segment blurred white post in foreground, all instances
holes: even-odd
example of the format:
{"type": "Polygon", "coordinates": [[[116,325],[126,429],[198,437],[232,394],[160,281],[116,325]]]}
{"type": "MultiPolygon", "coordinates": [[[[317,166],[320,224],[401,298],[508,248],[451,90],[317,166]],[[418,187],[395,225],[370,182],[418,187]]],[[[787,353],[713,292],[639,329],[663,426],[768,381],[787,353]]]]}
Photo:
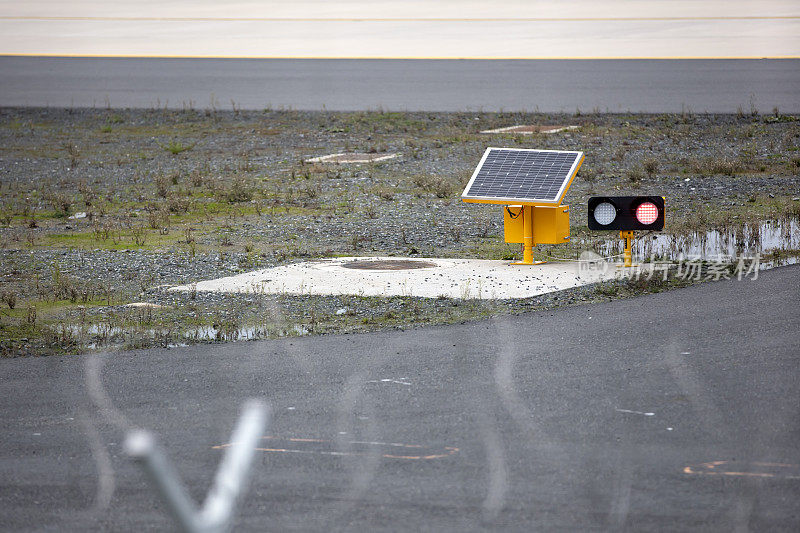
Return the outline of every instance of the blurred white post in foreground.
{"type": "Polygon", "coordinates": [[[269,409],[262,401],[250,400],[244,405],[243,412],[233,433],[230,446],[226,451],[202,508],[198,508],[187,492],[178,474],[169,461],[164,451],[157,443],[154,435],[146,430],[130,431],[126,437],[125,450],[134,460],[144,468],[161,494],[182,531],[189,533],[225,533],[232,528],[235,509],[252,472],[251,465],[259,438],[264,434],[269,422],[269,409]]]}

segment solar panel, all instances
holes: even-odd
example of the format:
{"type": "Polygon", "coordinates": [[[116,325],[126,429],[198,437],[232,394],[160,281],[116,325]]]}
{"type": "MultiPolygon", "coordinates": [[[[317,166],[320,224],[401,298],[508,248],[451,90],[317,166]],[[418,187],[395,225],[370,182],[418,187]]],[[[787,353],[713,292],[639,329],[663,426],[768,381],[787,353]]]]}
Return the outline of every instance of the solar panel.
{"type": "Polygon", "coordinates": [[[488,147],[462,194],[462,199],[466,200],[506,202],[533,202],[551,204],[559,204],[569,186],[583,159],[583,152],[488,147]]]}

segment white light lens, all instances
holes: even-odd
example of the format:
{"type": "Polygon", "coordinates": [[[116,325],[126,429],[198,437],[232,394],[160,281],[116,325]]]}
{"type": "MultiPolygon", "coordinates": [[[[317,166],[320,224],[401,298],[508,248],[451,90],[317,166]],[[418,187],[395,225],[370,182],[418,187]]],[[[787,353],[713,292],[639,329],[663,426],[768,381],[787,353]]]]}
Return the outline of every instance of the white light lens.
{"type": "Polygon", "coordinates": [[[593,215],[598,224],[603,225],[608,225],[612,223],[616,217],[616,209],[610,202],[604,202],[599,204],[595,207],[593,215]]]}

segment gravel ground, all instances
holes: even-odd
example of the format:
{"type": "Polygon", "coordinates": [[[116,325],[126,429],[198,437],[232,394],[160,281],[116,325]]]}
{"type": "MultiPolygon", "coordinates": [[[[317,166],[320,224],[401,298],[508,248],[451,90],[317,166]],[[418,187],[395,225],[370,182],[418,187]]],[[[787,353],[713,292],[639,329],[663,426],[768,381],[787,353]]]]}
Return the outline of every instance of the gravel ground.
{"type": "Polygon", "coordinates": [[[683,284],[679,279],[661,283],[628,283],[612,288],[588,287],[521,301],[483,302],[406,298],[256,296],[165,293],[164,287],[312,258],[345,255],[391,255],[513,259],[520,254],[517,246],[503,243],[500,207],[460,203],[458,196],[487,146],[583,150],[587,158],[564,202],[571,204],[572,245],[539,247],[542,253],[571,258],[585,248],[599,249],[610,235],[587,232],[585,203],[592,194],[660,194],[667,197],[667,231],[675,234],[719,228],[740,228],[751,222],[800,216],[800,119],[775,113],[768,115],[567,115],[488,113],[347,113],[279,111],[247,112],[135,110],[0,109],[0,287],[3,299],[0,321],[0,351],[5,355],[68,353],[109,345],[125,347],[298,334],[356,331],[460,321],[498,314],[619,297],[683,284]],[[303,160],[328,153],[348,152],[399,153],[401,157],[367,165],[309,164],[303,160]],[[576,125],[580,128],[552,134],[482,134],[478,131],[517,124],[576,125]],[[130,309],[123,305],[141,300],[166,307],[130,309]]]}

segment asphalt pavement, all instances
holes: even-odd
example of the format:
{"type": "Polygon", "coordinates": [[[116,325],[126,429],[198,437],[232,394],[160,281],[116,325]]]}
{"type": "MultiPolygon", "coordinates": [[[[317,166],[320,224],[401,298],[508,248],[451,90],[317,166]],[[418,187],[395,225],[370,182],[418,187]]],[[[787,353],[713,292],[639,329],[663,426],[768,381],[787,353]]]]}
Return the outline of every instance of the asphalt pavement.
{"type": "Polygon", "coordinates": [[[776,106],[783,113],[800,113],[800,59],[512,60],[319,59],[240,59],[0,57],[0,106],[130,108],[261,109],[334,110],[451,111],[608,112],[710,112],[721,113],[752,112],[771,113],[776,106]]]}
{"type": "Polygon", "coordinates": [[[27,358],[0,361],[0,502],[4,530],[163,530],[171,524],[145,477],[120,450],[125,429],[136,425],[157,431],[194,498],[203,498],[245,397],[262,397],[272,404],[275,419],[256,461],[255,477],[238,516],[238,530],[313,531],[617,530],[788,531],[800,530],[800,305],[800,266],[763,271],[756,280],[724,281],[629,299],[451,326],[355,335],[311,337],[69,357],[27,358]]]}

